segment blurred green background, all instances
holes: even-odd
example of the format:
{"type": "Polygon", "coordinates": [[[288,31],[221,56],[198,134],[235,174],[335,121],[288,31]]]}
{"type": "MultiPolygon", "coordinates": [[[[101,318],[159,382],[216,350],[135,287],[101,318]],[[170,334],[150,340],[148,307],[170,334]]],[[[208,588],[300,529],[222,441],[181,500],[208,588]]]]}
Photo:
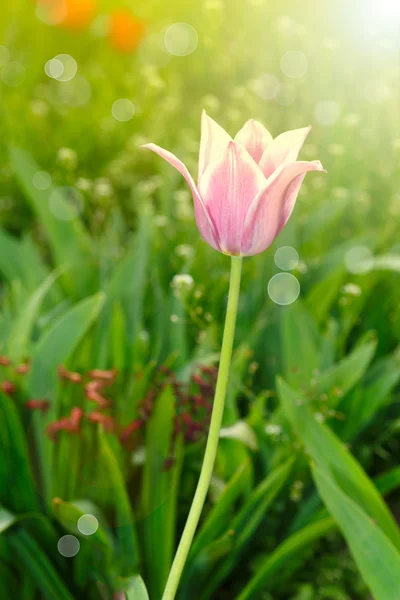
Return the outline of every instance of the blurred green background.
{"type": "MultiPolygon", "coordinates": [[[[216,472],[200,531],[183,578],[179,599],[368,600],[369,588],[378,600],[392,600],[398,596],[377,592],[352,541],[357,536],[333,509],[315,472],[319,493],[344,534],[347,544],[320,503],[306,457],[310,455],[322,471],[331,472],[344,497],[352,499],[387,531],[374,512],[369,478],[373,479],[396,519],[399,514],[399,427],[400,249],[398,220],[400,215],[399,10],[392,1],[312,2],[249,0],[153,1],[13,0],[0,6],[0,350],[1,356],[0,597],[30,599],[112,598],[119,589],[132,590],[142,575],[152,600],[159,599],[199,474],[221,338],[228,282],[229,260],[206,246],[195,229],[191,195],[182,177],[156,156],[138,147],[151,141],[174,152],[196,173],[202,108],[234,135],[250,117],[260,120],[274,135],[311,124],[313,128],[300,156],[304,160],[320,159],[328,174],[308,174],[289,224],[265,254],[245,259],[233,369],[216,472]],[[276,375],[281,375],[316,417],[315,424],[296,427],[296,404],[283,384],[276,393],[276,375]],[[109,370],[110,385],[97,384],[106,406],[89,395],[87,384],[98,379],[91,369],[109,370]],[[101,526],[93,536],[76,529],[79,517],[94,514],[101,526]],[[67,534],[81,543],[73,558],[58,545],[67,534]],[[345,461],[337,448],[348,447],[369,476],[345,461]],[[77,374],[77,382],[56,370],[61,364],[77,374]],[[335,466],[318,463],[318,457],[329,455],[335,466]],[[71,420],[74,407],[81,411],[75,425],[71,420]]],[[[135,588],[128,600],[146,598],[135,588]]]]}

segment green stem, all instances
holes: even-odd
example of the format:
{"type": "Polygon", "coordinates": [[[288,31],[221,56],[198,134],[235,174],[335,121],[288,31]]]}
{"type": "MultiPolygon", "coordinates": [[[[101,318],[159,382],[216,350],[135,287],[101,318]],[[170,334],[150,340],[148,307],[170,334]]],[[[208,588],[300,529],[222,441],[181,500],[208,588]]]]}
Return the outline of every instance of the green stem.
{"type": "Polygon", "coordinates": [[[242,262],[242,257],[232,257],[228,301],[219,368],[209,432],[201,471],[199,480],[188,517],[170,572],[162,600],[174,600],[183,570],[202,511],[209,487],[216,457],[223,412],[232,353],[240,286],[242,262]]]}

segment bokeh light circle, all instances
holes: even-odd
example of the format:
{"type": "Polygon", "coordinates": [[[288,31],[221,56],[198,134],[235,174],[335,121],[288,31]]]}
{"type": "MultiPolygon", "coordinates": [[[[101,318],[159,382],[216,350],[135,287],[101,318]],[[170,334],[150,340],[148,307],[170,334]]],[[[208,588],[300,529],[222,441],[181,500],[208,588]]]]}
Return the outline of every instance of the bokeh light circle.
{"type": "Polygon", "coordinates": [[[288,246],[282,246],[275,252],[274,259],[276,266],[281,269],[285,271],[289,271],[295,269],[299,262],[299,257],[298,253],[294,247],[288,246]]]}
{"type": "Polygon", "coordinates": [[[354,246],[346,253],[345,258],[345,264],[347,269],[350,273],[357,274],[364,274],[369,272],[373,266],[373,255],[371,251],[368,247],[362,246],[354,246]]]}
{"type": "Polygon", "coordinates": [[[24,66],[20,63],[15,61],[11,61],[4,65],[1,72],[1,79],[7,86],[12,87],[16,87],[20,85],[24,82],[26,75],[26,70],[24,66]]]}
{"type": "Polygon", "coordinates": [[[283,106],[288,106],[292,104],[295,100],[297,95],[296,88],[292,84],[286,83],[281,83],[274,89],[274,97],[277,103],[283,106]]]}
{"type": "Polygon", "coordinates": [[[198,44],[198,35],[196,30],[190,24],[181,22],[183,23],[176,23],[168,27],[164,36],[164,42],[165,46],[170,53],[176,56],[185,56],[191,54],[196,48],[198,44]]]}
{"type": "Polygon", "coordinates": [[[59,539],[57,546],[59,553],[65,557],[70,558],[74,556],[79,552],[80,546],[80,542],[75,536],[71,535],[65,535],[59,539]]]}
{"type": "Polygon", "coordinates": [[[52,181],[52,179],[49,173],[45,171],[37,171],[34,175],[32,179],[32,182],[35,188],[39,190],[44,190],[48,189],[51,185],[52,181]]]}
{"type": "Polygon", "coordinates": [[[135,112],[135,107],[134,103],[130,100],[126,98],[120,98],[113,103],[111,111],[114,118],[118,121],[122,122],[126,122],[130,120],[134,116],[135,112]]]}
{"type": "Polygon", "coordinates": [[[303,76],[307,72],[308,66],[308,61],[306,57],[302,52],[298,51],[288,51],[281,59],[280,64],[281,71],[288,77],[293,78],[297,78],[303,76]]]}
{"type": "Polygon", "coordinates": [[[93,515],[89,514],[85,514],[80,517],[78,521],[77,526],[79,530],[82,534],[87,536],[92,535],[97,531],[99,524],[97,518],[93,515]]]}
{"type": "Polygon", "coordinates": [[[10,53],[7,47],[0,45],[0,67],[4,66],[8,62],[10,57],[10,53]]]}
{"type": "Polygon", "coordinates": [[[83,210],[84,204],[82,194],[75,188],[68,186],[62,186],[54,189],[51,193],[49,199],[49,208],[55,217],[63,221],[69,221],[75,219],[83,210]]]}
{"type": "Polygon", "coordinates": [[[45,67],[45,72],[48,77],[52,78],[57,79],[62,75],[64,71],[64,67],[63,63],[59,60],[55,58],[53,58],[46,62],[45,67]]]}
{"type": "Polygon", "coordinates": [[[57,77],[53,76],[59,81],[63,82],[67,82],[73,79],[77,73],[78,67],[76,60],[72,56],[68,54],[62,53],[64,54],[59,54],[55,56],[53,60],[57,60],[63,65],[63,69],[61,74],[57,77]]]}
{"type": "Polygon", "coordinates": [[[51,1],[41,2],[37,2],[36,7],[36,16],[39,20],[48,25],[57,25],[63,22],[67,16],[68,12],[68,9],[66,0],[57,0],[57,2],[51,1]]]}
{"type": "Polygon", "coordinates": [[[335,125],[339,118],[341,113],[341,108],[339,104],[335,101],[319,101],[315,106],[314,111],[314,115],[317,121],[322,125],[326,126],[330,126],[335,125]]]}
{"type": "Polygon", "coordinates": [[[298,297],[300,293],[300,285],[296,277],[289,273],[278,273],[271,278],[268,284],[268,294],[272,301],[281,306],[292,304],[298,297]]]}

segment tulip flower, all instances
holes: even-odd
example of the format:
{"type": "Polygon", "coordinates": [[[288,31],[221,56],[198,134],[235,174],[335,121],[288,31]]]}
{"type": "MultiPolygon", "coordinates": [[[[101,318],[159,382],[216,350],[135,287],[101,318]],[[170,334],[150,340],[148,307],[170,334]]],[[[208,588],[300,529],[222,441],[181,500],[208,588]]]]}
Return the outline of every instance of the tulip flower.
{"type": "Polygon", "coordinates": [[[293,210],[302,183],[307,171],[324,171],[320,161],[297,161],[298,155],[311,127],[286,132],[274,138],[262,124],[253,120],[248,121],[232,140],[230,135],[203,111],[201,125],[201,136],[197,185],[186,167],[174,154],[152,143],[142,146],[158,154],[173,166],[185,177],[193,196],[196,222],[201,235],[211,247],[225,254],[235,256],[251,256],[262,252],[269,247],[287,222],[293,210]]]}
{"type": "MultiPolygon", "coordinates": [[[[151,143],[144,146],[158,154],[173,166],[183,175],[190,187],[193,196],[196,223],[203,239],[213,248],[231,257],[231,270],[225,324],[213,405],[205,453],[198,483],[186,523],[167,581],[162,600],[174,600],[185,564],[202,511],[211,480],[217,452],[229,374],[238,306],[242,263],[242,257],[259,254],[269,247],[287,222],[293,210],[303,180],[308,171],[324,171],[319,161],[306,162],[296,160],[311,127],[285,132],[274,139],[263,125],[253,120],[248,121],[232,140],[230,135],[203,111],[202,117],[197,186],[185,165],[171,152],[151,143]]],[[[192,433],[192,418],[186,413],[184,421],[192,433]]],[[[192,380],[200,385],[202,377],[192,380]]]]}

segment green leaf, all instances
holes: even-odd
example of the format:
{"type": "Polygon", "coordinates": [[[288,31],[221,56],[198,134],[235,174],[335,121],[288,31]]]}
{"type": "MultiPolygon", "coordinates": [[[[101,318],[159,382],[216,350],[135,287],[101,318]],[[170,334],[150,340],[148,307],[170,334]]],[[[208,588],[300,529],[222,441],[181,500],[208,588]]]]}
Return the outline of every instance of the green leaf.
{"type": "Polygon", "coordinates": [[[115,270],[114,275],[107,285],[106,292],[112,303],[116,300],[121,300],[125,307],[127,322],[127,329],[130,336],[134,338],[139,331],[142,319],[144,304],[144,295],[146,283],[148,276],[148,263],[152,232],[152,216],[149,214],[142,214],[139,219],[138,230],[125,257],[115,270]]]}
{"type": "Polygon", "coordinates": [[[99,430],[99,463],[102,477],[106,480],[112,493],[112,505],[115,512],[118,563],[123,576],[129,575],[136,570],[139,559],[139,549],[133,512],[129,497],[121,470],[116,457],[107,439],[107,435],[103,432],[99,430]]]}
{"type": "MultiPolygon", "coordinates": [[[[39,190],[32,183],[35,173],[40,170],[38,166],[26,152],[20,148],[12,147],[10,151],[11,164],[16,177],[32,208],[37,215],[48,236],[57,264],[64,265],[67,256],[72,264],[81,265],[87,258],[91,257],[91,241],[80,220],[71,213],[71,218],[67,220],[58,219],[51,209],[49,200],[56,189],[52,186],[46,190],[39,190]]],[[[66,213],[71,212],[71,208],[60,196],[57,201],[59,207],[66,213]]]]}
{"type": "Polygon", "coordinates": [[[368,514],[337,486],[332,478],[328,476],[319,468],[313,467],[313,475],[320,494],[327,507],[338,523],[349,546],[351,552],[366,583],[377,600],[398,600],[399,592],[400,554],[390,540],[368,514]]]}
{"type": "Polygon", "coordinates": [[[196,536],[190,552],[189,560],[193,557],[203,548],[219,537],[223,530],[228,527],[230,517],[235,504],[238,498],[242,495],[251,473],[251,463],[250,459],[246,459],[238,468],[227,484],[218,500],[211,510],[196,536]]]}
{"type": "Polygon", "coordinates": [[[95,532],[88,538],[87,535],[81,533],[80,529],[78,527],[78,521],[85,513],[73,503],[64,501],[59,498],[54,498],[52,503],[54,516],[65,529],[72,534],[78,537],[89,540],[91,544],[97,546],[109,557],[111,556],[112,550],[111,544],[108,536],[101,525],[99,524],[95,532]]]}
{"type": "Polygon", "coordinates": [[[54,272],[46,278],[43,282],[35,291],[28,300],[23,311],[16,320],[11,330],[8,345],[8,353],[11,359],[16,362],[22,359],[24,355],[29,354],[29,343],[33,327],[37,318],[43,299],[60,273],[54,272]]]}
{"type": "MultiPolygon", "coordinates": [[[[49,397],[54,398],[57,385],[57,366],[64,363],[74,351],[100,312],[104,302],[104,294],[99,293],[80,302],[66,312],[43,334],[34,350],[32,358],[32,367],[28,379],[28,387],[31,397],[42,398],[49,397]]],[[[50,410],[52,418],[54,412],[54,407],[50,410]]]]}
{"type": "Polygon", "coordinates": [[[110,344],[113,349],[112,329],[114,313],[116,303],[121,306],[125,325],[125,355],[124,359],[127,364],[131,363],[136,356],[134,350],[135,343],[142,324],[144,309],[145,290],[148,277],[148,265],[152,233],[152,217],[148,214],[142,214],[139,218],[138,230],[131,242],[124,257],[116,266],[110,279],[106,282],[104,289],[107,299],[99,321],[96,333],[95,352],[94,360],[100,368],[105,368],[110,359],[110,344]]]}
{"type": "Polygon", "coordinates": [[[38,501],[28,454],[24,432],[18,412],[12,400],[0,392],[0,455],[8,458],[0,461],[0,481],[4,482],[0,487],[0,502],[17,513],[38,510],[38,501]],[[7,486],[6,482],[12,482],[12,486],[7,486]]]}
{"type": "MultiPolygon", "coordinates": [[[[313,396],[317,396],[323,393],[329,393],[336,390],[340,391],[340,396],[344,395],[359,381],[366,371],[375,353],[377,344],[377,340],[374,338],[363,342],[337,364],[322,373],[318,378],[316,384],[312,389],[313,396]]],[[[339,400],[339,396],[335,393],[328,404],[332,409],[339,400]]]]}
{"type": "Polygon", "coordinates": [[[378,476],[375,480],[375,485],[382,495],[385,495],[389,493],[400,486],[400,467],[394,467],[394,468],[378,476]]]}
{"type": "Polygon", "coordinates": [[[267,478],[257,486],[243,506],[229,524],[230,535],[232,536],[232,550],[228,555],[213,571],[212,576],[205,583],[199,596],[201,600],[212,598],[215,591],[223,580],[227,578],[229,574],[239,561],[241,556],[247,545],[257,530],[267,513],[269,507],[283,486],[287,482],[295,459],[290,458],[282,465],[274,469],[267,478]]]}
{"type": "Polygon", "coordinates": [[[298,301],[291,305],[284,307],[280,313],[281,341],[281,348],[283,369],[287,380],[296,387],[309,382],[318,366],[318,334],[315,322],[305,307],[298,301]]]}
{"type": "Polygon", "coordinates": [[[168,385],[157,399],[146,431],[146,458],[143,476],[141,506],[143,515],[142,526],[143,546],[146,558],[144,562],[151,566],[151,571],[148,576],[151,597],[161,597],[172,561],[175,538],[175,514],[174,505],[176,501],[177,488],[171,486],[171,477],[176,465],[175,463],[170,470],[164,470],[165,461],[171,454],[171,441],[175,408],[175,398],[172,389],[168,385]]]}
{"type": "Polygon", "coordinates": [[[342,284],[345,277],[346,273],[342,266],[341,266],[331,273],[322,275],[321,280],[314,284],[306,298],[306,305],[313,316],[317,324],[322,324],[326,319],[333,304],[337,299],[340,287],[342,284]]]}
{"type": "Polygon", "coordinates": [[[126,600],[149,600],[149,596],[145,585],[141,577],[138,575],[132,578],[126,591],[126,600]]]}
{"type": "Polygon", "coordinates": [[[284,571],[286,576],[296,568],[299,558],[302,559],[304,552],[310,547],[312,543],[324,536],[335,528],[335,523],[332,518],[327,518],[316,523],[310,525],[297,532],[288,538],[282,543],[270,554],[264,563],[259,564],[256,574],[252,578],[239,595],[236,600],[259,600],[261,591],[269,587],[272,580],[276,580],[278,574],[278,580],[282,583],[282,571],[284,571]]]}
{"type": "Polygon", "coordinates": [[[47,423],[56,418],[58,408],[57,403],[57,366],[66,362],[95,320],[100,312],[104,302],[104,295],[100,293],[81,301],[56,320],[52,325],[41,337],[33,352],[32,359],[32,367],[28,376],[27,385],[29,395],[34,398],[47,398],[51,400],[49,409],[45,417],[35,413],[33,423],[35,438],[44,490],[44,495],[49,503],[51,499],[52,475],[52,464],[54,448],[53,442],[42,434],[47,423]]]}
{"type": "Polygon", "coordinates": [[[21,528],[17,528],[11,532],[8,536],[10,544],[13,549],[18,560],[30,574],[35,581],[39,590],[40,590],[46,600],[73,600],[74,596],[69,591],[55,569],[53,565],[41,548],[29,533],[21,528]]]}
{"type": "Polygon", "coordinates": [[[339,431],[342,439],[351,439],[367,425],[373,418],[376,413],[387,403],[392,391],[400,380],[400,364],[398,355],[394,355],[383,359],[374,364],[368,373],[362,387],[360,386],[340,404],[339,410],[345,414],[346,418],[342,424],[338,424],[337,431],[339,431]]]}
{"type": "Polygon", "coordinates": [[[0,507],[0,534],[5,532],[8,528],[14,525],[18,520],[14,514],[6,509],[2,507],[0,507]]]}
{"type": "Polygon", "coordinates": [[[21,263],[20,248],[20,244],[18,240],[3,230],[0,229],[0,271],[9,282],[13,281],[13,280],[22,278],[23,268],[21,263]]]}
{"type": "Polygon", "coordinates": [[[197,555],[195,560],[187,563],[182,579],[179,586],[178,595],[179,600],[189,598],[197,598],[203,587],[203,583],[208,574],[218,567],[218,565],[233,549],[233,542],[234,532],[229,530],[220,537],[214,540],[209,544],[201,549],[197,555]]]}
{"type": "Polygon", "coordinates": [[[303,403],[298,393],[294,392],[283,379],[278,379],[278,392],[285,412],[296,434],[300,436],[308,452],[317,465],[333,478],[343,491],[366,512],[369,516],[375,520],[395,546],[400,547],[400,532],[390,512],[376,488],[358,463],[346,448],[326,426],[318,422],[303,403]]]}

